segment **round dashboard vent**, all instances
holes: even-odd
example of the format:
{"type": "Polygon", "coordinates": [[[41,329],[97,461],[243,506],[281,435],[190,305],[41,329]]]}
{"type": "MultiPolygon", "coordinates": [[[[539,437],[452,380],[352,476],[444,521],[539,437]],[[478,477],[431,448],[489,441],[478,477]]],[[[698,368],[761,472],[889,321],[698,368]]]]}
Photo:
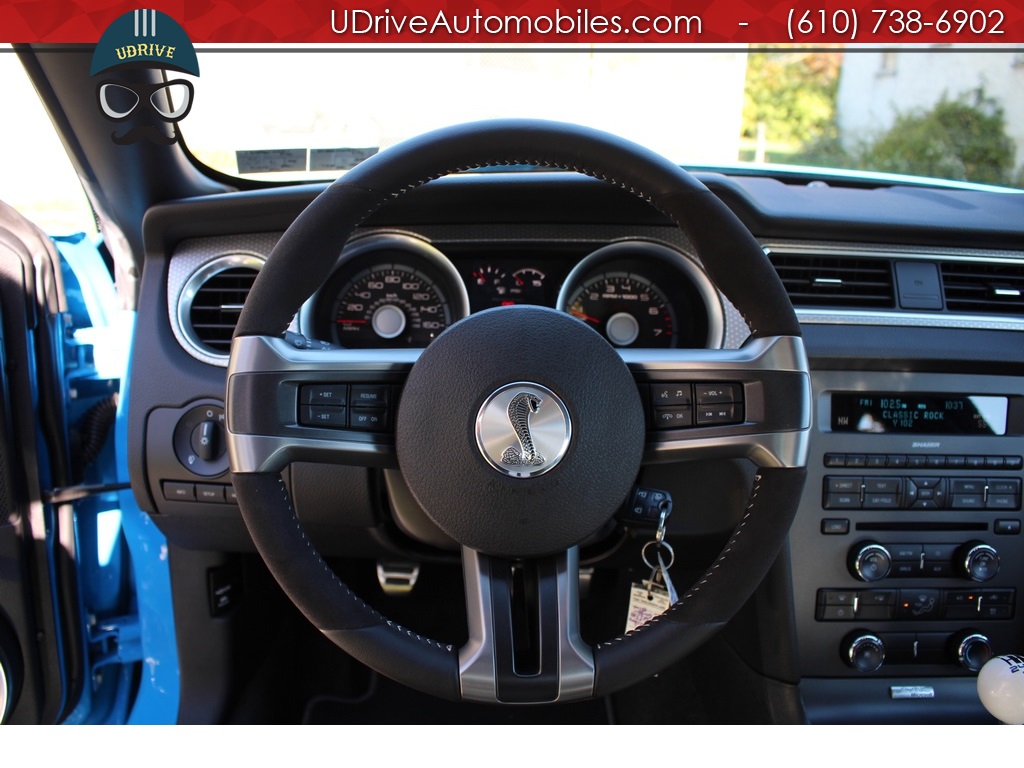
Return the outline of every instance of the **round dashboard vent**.
{"type": "Polygon", "coordinates": [[[187,281],[182,291],[178,305],[178,321],[185,339],[201,359],[214,358],[216,362],[226,361],[230,350],[232,336],[244,303],[263,262],[255,257],[239,255],[220,257],[198,269],[187,281]]]}

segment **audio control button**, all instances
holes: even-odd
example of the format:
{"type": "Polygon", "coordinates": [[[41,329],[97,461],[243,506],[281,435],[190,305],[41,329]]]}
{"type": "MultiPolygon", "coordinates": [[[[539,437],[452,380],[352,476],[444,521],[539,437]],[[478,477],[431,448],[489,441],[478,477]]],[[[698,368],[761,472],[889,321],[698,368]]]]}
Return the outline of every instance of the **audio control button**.
{"type": "Polygon", "coordinates": [[[864,488],[866,493],[895,494],[900,493],[902,483],[901,478],[890,478],[868,477],[864,479],[864,488]]]}
{"type": "Polygon", "coordinates": [[[866,509],[900,509],[900,500],[898,494],[869,494],[865,493],[863,507],[866,509]]]}
{"type": "Polygon", "coordinates": [[[875,543],[866,543],[851,550],[848,565],[852,575],[864,582],[873,582],[882,580],[888,576],[892,566],[892,559],[886,547],[875,543]]]}
{"type": "Polygon", "coordinates": [[[828,491],[831,493],[859,493],[862,483],[862,478],[858,477],[834,476],[830,476],[826,478],[828,485],[828,491]]]}
{"type": "Polygon", "coordinates": [[[969,493],[965,494],[953,494],[951,502],[951,509],[982,509],[985,507],[984,496],[980,493],[969,493]]]}
{"type": "Polygon", "coordinates": [[[854,494],[845,493],[841,494],[829,493],[825,505],[825,509],[861,509],[861,504],[859,492],[854,494]]]}
{"type": "Polygon", "coordinates": [[[954,494],[983,494],[986,486],[986,480],[979,478],[954,478],[950,480],[951,486],[951,492],[954,494]]]}
{"type": "Polygon", "coordinates": [[[887,544],[886,546],[894,561],[907,561],[920,562],[923,552],[922,545],[918,544],[887,544]]]}

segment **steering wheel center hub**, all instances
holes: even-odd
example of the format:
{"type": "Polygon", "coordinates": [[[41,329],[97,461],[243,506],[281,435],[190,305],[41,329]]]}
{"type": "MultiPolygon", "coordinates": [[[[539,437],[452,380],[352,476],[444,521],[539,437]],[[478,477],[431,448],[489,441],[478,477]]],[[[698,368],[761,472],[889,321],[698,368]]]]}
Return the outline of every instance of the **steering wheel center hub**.
{"type": "Polygon", "coordinates": [[[570,316],[544,307],[514,306],[477,313],[451,327],[424,350],[409,376],[398,409],[396,437],[399,464],[410,490],[433,521],[459,543],[487,554],[508,557],[531,557],[561,552],[600,530],[623,501],[638,472],[645,436],[643,413],[636,384],[621,358],[601,336],[570,316]]]}
{"type": "Polygon", "coordinates": [[[571,421],[568,411],[560,398],[547,388],[533,382],[513,382],[498,389],[485,400],[479,411],[476,422],[476,441],[481,454],[496,471],[517,478],[531,478],[545,473],[557,466],[568,450],[572,434],[571,421]]]}

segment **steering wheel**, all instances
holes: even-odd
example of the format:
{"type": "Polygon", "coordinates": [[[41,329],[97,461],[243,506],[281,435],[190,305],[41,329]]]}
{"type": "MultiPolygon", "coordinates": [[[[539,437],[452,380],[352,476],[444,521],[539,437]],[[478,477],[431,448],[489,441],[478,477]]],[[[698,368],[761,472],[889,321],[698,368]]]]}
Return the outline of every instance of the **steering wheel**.
{"type": "Polygon", "coordinates": [[[316,627],[355,659],[406,685],[444,698],[505,703],[569,701],[605,695],[652,675],[703,643],[736,613],[760,582],[784,543],[804,481],[811,408],[808,367],[797,320],[783,287],[753,236],[720,200],[692,176],[651,151],[611,135],[567,124],[522,120],[470,123],[426,134],[374,155],[327,188],[287,229],[252,286],[233,339],[226,397],[229,454],[239,506],[256,548],[287,595],[316,627]],[[297,309],[324,281],[353,230],[385,202],[438,177],[473,168],[522,164],[548,166],[597,177],[645,199],[686,231],[711,279],[745,317],[752,334],[739,350],[615,350],[600,335],[569,315],[542,307],[516,306],[482,311],[454,324],[423,350],[350,350],[282,337],[297,309]],[[383,617],[341,583],[306,536],[280,472],[295,460],[400,469],[413,495],[437,525],[461,545],[470,640],[461,648],[426,638],[383,617]],[[628,494],[643,462],[746,457],[758,466],[746,511],[714,563],[664,614],[613,640],[590,647],[579,637],[578,544],[607,525],[628,494]],[[733,383],[743,395],[742,421],[677,430],[649,430],[640,393],[654,382],[733,383]],[[382,433],[303,426],[297,416],[309,388],[334,391],[367,383],[392,385],[391,421],[382,433]],[[524,665],[511,615],[519,589],[513,587],[513,566],[529,570],[538,654],[524,665]]]}

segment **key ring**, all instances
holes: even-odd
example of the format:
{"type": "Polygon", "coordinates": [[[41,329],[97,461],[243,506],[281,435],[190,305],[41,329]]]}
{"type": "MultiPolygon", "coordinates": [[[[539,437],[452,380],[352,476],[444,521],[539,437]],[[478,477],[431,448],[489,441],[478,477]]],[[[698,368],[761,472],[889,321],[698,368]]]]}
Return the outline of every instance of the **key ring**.
{"type": "Polygon", "coordinates": [[[674,551],[671,545],[666,541],[658,541],[652,540],[645,543],[641,553],[643,561],[647,567],[653,570],[660,568],[667,570],[672,567],[675,559],[674,551]],[[658,565],[652,564],[648,558],[647,551],[650,546],[655,546],[658,552],[658,565]],[[663,563],[659,553],[662,548],[668,551],[669,559],[667,563],[663,563]]]}

